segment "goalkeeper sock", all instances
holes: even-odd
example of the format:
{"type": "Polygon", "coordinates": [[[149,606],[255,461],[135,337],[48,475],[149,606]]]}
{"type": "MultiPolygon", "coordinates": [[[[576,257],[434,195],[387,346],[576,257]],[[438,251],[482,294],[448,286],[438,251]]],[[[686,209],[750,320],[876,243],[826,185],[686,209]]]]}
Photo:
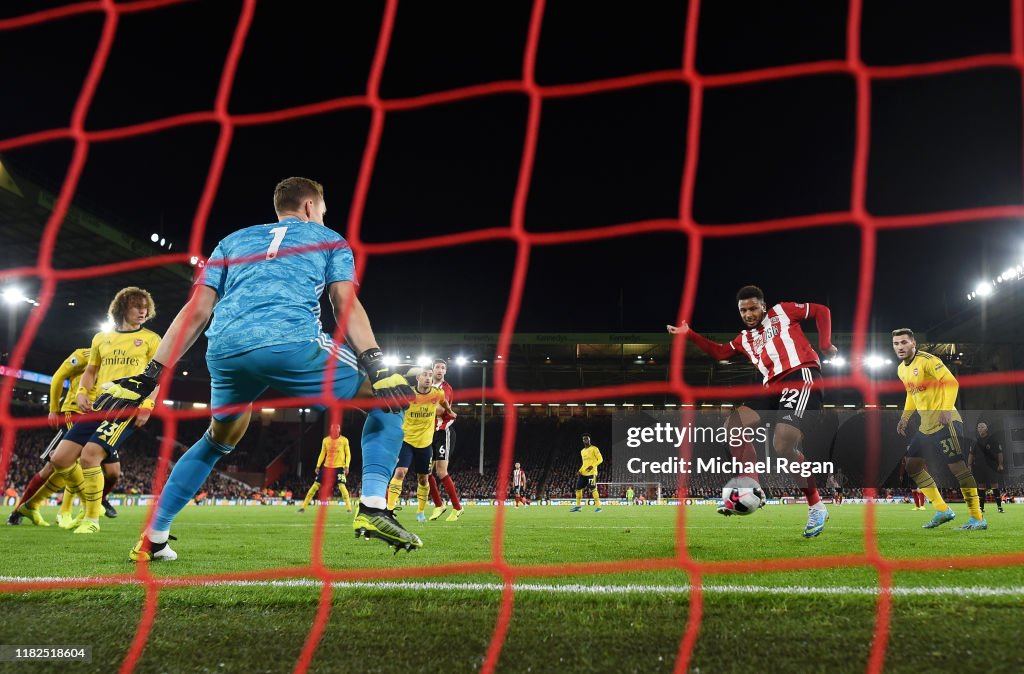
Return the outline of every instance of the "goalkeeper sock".
{"type": "Polygon", "coordinates": [[[347,509],[351,510],[351,504],[349,492],[344,484],[340,484],[339,489],[346,505],[347,509]]]}
{"type": "Polygon", "coordinates": [[[601,507],[601,502],[599,497],[599,493],[597,489],[592,490],[592,496],[595,502],[596,507],[599,508],[601,507]]]}
{"type": "Polygon", "coordinates": [[[152,525],[152,532],[168,532],[174,518],[197,493],[208,477],[219,459],[231,452],[235,446],[223,445],[215,441],[208,430],[176,463],[159,497],[157,512],[152,525]]]}
{"type": "Polygon", "coordinates": [[[404,480],[399,478],[393,478],[389,483],[388,487],[387,502],[387,509],[392,511],[396,507],[401,494],[403,484],[404,480]]]}
{"type": "Polygon", "coordinates": [[[363,460],[360,502],[370,508],[383,509],[387,507],[388,486],[394,471],[402,444],[403,434],[402,428],[403,414],[393,414],[380,409],[373,409],[368,414],[362,433],[362,456],[363,460]]]}
{"type": "Polygon", "coordinates": [[[30,509],[36,509],[52,494],[65,489],[65,480],[55,471],[45,480],[37,473],[32,479],[26,489],[18,506],[24,505],[30,509]]]}
{"type": "Polygon", "coordinates": [[[583,492],[581,488],[575,491],[576,497],[576,505],[578,508],[581,504],[582,496],[583,492]]]}
{"type": "Polygon", "coordinates": [[[82,469],[83,480],[80,493],[85,511],[85,519],[97,522],[103,510],[101,505],[103,492],[103,473],[101,465],[82,469]]]}
{"type": "Polygon", "coordinates": [[[454,509],[461,510],[462,508],[459,497],[458,492],[450,475],[446,475],[442,480],[442,483],[448,495],[454,509]]]}
{"type": "Polygon", "coordinates": [[[417,498],[418,506],[417,513],[424,513],[430,488],[429,482],[425,484],[417,483],[417,498]]]}
{"type": "Polygon", "coordinates": [[[937,512],[944,512],[950,509],[943,499],[938,489],[934,480],[927,470],[922,471],[911,475],[920,492],[933,504],[937,512]]]}
{"type": "Polygon", "coordinates": [[[305,509],[308,505],[316,493],[320,488],[320,483],[315,481],[308,491],[301,505],[301,509],[305,509]]]}
{"type": "Polygon", "coordinates": [[[428,476],[429,490],[429,495],[435,508],[443,507],[444,504],[440,495],[437,482],[434,475],[432,473],[428,476]]]}
{"type": "Polygon", "coordinates": [[[960,485],[961,491],[963,495],[971,517],[978,520],[985,519],[979,504],[979,496],[976,481],[970,469],[966,465],[963,471],[954,474],[960,485]]]}

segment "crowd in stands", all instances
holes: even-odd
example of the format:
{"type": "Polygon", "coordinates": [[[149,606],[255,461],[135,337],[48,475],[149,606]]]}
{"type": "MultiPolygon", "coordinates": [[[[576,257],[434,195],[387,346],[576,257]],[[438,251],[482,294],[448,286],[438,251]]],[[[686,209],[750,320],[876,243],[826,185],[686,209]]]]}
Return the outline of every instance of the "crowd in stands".
{"type": "MultiPolygon", "coordinates": [[[[322,434],[321,422],[303,424],[305,432],[299,444],[300,425],[296,423],[268,423],[256,416],[249,430],[234,452],[220,463],[200,492],[211,498],[255,498],[304,496],[312,482],[322,434]],[[277,456],[287,459],[287,470],[282,478],[268,488],[250,486],[230,476],[234,470],[260,475],[277,456]],[[301,458],[301,475],[297,474],[301,458]]],[[[638,494],[649,490],[621,465],[611,460],[612,420],[610,416],[565,418],[538,416],[517,419],[514,454],[511,464],[519,461],[528,478],[528,495],[533,499],[574,497],[583,434],[588,432],[605,456],[597,478],[601,483],[616,483],[611,494],[604,484],[600,485],[601,496],[621,499],[627,486],[633,485],[638,494]]],[[[505,417],[490,417],[485,421],[483,475],[480,471],[480,419],[464,416],[456,423],[457,443],[448,468],[462,497],[473,499],[493,499],[497,495],[500,452],[504,436],[505,417]]],[[[121,451],[122,477],[114,493],[151,493],[164,431],[159,419],[155,418],[132,436],[121,451]]],[[[53,431],[47,427],[18,432],[6,484],[20,491],[43,465],[39,456],[53,436],[53,431]]],[[[353,459],[347,482],[350,494],[359,495],[361,414],[346,412],[342,420],[343,432],[351,441],[353,459]]],[[[688,496],[698,498],[718,498],[727,476],[692,473],[689,477],[688,496]]],[[[760,483],[770,497],[800,496],[796,477],[773,473],[760,476],[760,483]]],[[[172,463],[190,443],[207,429],[208,419],[181,420],[171,459],[172,463]]],[[[893,472],[880,494],[909,499],[909,486],[893,472]]],[[[666,476],[662,483],[661,497],[672,498],[679,492],[674,476],[666,476]]],[[[959,493],[954,480],[944,480],[940,472],[935,475],[945,493],[953,500],[959,493]]],[[[1024,497],[1024,481],[1005,487],[1005,495],[1024,497]]],[[[857,485],[847,483],[845,491],[846,498],[863,497],[863,490],[857,485]]],[[[702,447],[699,451],[729,457],[724,446],[702,447]]],[[[405,485],[406,497],[415,495],[415,480],[410,476],[405,485]]],[[[818,482],[824,496],[830,498],[833,490],[823,480],[818,482]]],[[[14,413],[41,415],[40,408],[20,409],[14,413]]]]}

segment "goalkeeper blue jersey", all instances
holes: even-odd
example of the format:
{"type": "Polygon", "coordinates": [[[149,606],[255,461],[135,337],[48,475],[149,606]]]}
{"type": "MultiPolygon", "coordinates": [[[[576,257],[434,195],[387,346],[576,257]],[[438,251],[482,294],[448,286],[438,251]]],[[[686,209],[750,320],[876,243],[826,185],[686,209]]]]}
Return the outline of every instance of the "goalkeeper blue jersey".
{"type": "Polygon", "coordinates": [[[208,339],[207,360],[216,360],[263,347],[315,340],[321,337],[320,298],[325,288],[334,282],[355,280],[354,261],[351,249],[343,237],[321,224],[290,218],[278,222],[249,227],[232,233],[219,243],[207,262],[198,283],[214,288],[219,297],[211,324],[206,333],[208,339]]]}

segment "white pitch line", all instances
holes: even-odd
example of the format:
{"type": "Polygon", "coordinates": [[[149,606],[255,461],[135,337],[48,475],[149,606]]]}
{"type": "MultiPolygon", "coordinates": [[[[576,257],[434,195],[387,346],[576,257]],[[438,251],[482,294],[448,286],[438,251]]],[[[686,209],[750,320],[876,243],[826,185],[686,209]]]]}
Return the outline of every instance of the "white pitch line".
{"type": "MultiPolygon", "coordinates": [[[[691,593],[691,585],[648,585],[634,584],[612,585],[516,583],[512,586],[516,592],[559,594],[620,595],[638,594],[647,595],[683,595],[691,593]]],[[[797,585],[767,586],[761,585],[714,584],[701,587],[705,594],[834,595],[879,596],[879,587],[857,586],[815,586],[797,585]]],[[[440,591],[490,592],[499,593],[504,589],[501,583],[411,581],[364,582],[356,581],[341,581],[331,584],[337,589],[440,591]]],[[[933,596],[1011,597],[1024,597],[1024,587],[907,586],[891,588],[891,595],[910,597],[933,596]]],[[[167,585],[181,587],[245,587],[284,588],[300,587],[319,588],[323,582],[307,578],[259,581],[230,580],[195,583],[186,578],[162,578],[167,585]]],[[[85,577],[30,577],[0,576],[0,582],[50,583],[57,582],[89,582],[100,579],[85,577]]],[[[138,581],[129,580],[111,584],[142,584],[138,581]]]]}

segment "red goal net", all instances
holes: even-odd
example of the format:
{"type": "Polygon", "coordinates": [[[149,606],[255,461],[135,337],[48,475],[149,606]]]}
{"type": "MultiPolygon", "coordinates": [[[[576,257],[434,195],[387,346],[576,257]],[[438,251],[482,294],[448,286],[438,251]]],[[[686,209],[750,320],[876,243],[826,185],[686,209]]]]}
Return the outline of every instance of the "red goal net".
{"type": "MultiPolygon", "coordinates": [[[[545,14],[545,0],[534,0],[519,78],[398,99],[382,98],[380,91],[399,1],[387,0],[365,93],[266,113],[231,114],[229,102],[239,62],[256,9],[256,0],[244,0],[222,71],[213,108],[104,131],[90,131],[85,123],[123,16],[181,4],[183,0],[145,0],[117,3],[105,0],[79,3],[0,20],[0,35],[82,13],[103,17],[102,33],[68,126],[0,139],[0,153],[60,139],[73,142],[73,155],[53,210],[42,232],[38,258],[33,264],[0,270],[0,280],[35,279],[40,283],[39,306],[32,312],[11,355],[0,398],[0,419],[3,423],[0,476],[7,477],[17,431],[45,426],[46,419],[13,417],[10,413],[15,371],[19,370],[51,305],[57,284],[189,261],[200,256],[207,222],[235,130],[346,109],[369,110],[371,120],[351,207],[343,230],[361,270],[370,258],[494,240],[514,243],[516,256],[496,354],[493,384],[486,389],[487,398],[510,407],[517,403],[559,403],[579,398],[606,399],[628,395],[670,395],[689,403],[711,396],[733,397],[744,389],[689,385],[684,379],[685,361],[682,337],[673,346],[669,380],[580,390],[516,391],[508,387],[507,368],[532,250],[558,244],[613,239],[655,232],[679,233],[687,238],[686,274],[676,317],[689,321],[695,306],[704,243],[710,239],[854,224],[859,232],[860,252],[850,374],[830,382],[833,387],[859,390],[866,404],[878,404],[880,391],[891,390],[869,378],[860,362],[867,349],[879,233],[889,230],[1024,216],[1024,204],[878,217],[866,205],[873,83],[883,80],[943,74],[988,67],[1014,69],[1024,76],[1024,0],[1012,0],[1012,51],[928,63],[878,67],[867,65],[861,57],[862,0],[849,1],[845,58],[705,76],[696,69],[700,1],[693,0],[686,11],[681,68],[557,86],[539,85],[534,73],[545,14]],[[853,78],[856,87],[855,142],[848,209],[796,217],[711,226],[696,221],[693,214],[705,94],[710,89],[833,73],[853,78]],[[661,83],[685,84],[689,97],[685,155],[677,217],[542,234],[527,230],[524,221],[545,101],[641,87],[661,83]],[[524,95],[530,103],[510,222],[505,226],[392,243],[367,243],[362,235],[365,207],[389,113],[508,93],[524,95]],[[140,136],[198,123],[215,123],[219,133],[186,251],[99,266],[55,270],[51,263],[55,245],[93,144],[140,136]]],[[[703,601],[702,580],[706,574],[853,567],[876,569],[880,585],[868,672],[882,671],[888,644],[894,572],[1024,564],[1024,552],[984,556],[953,556],[923,560],[885,557],[878,548],[875,507],[868,501],[862,555],[739,561],[698,561],[689,552],[686,508],[677,508],[675,556],[637,560],[524,566],[507,563],[505,551],[505,509],[497,508],[489,561],[411,568],[334,570],[323,564],[321,553],[327,514],[318,511],[309,566],[172,579],[155,576],[143,562],[131,573],[70,582],[0,582],[0,592],[140,583],[147,589],[141,619],[120,670],[132,672],[144,650],[156,617],[158,598],[162,588],[215,581],[315,578],[323,583],[316,617],[294,670],[308,670],[332,611],[332,583],[460,573],[497,574],[503,581],[500,609],[481,671],[495,671],[514,612],[516,580],[559,575],[608,574],[626,571],[680,570],[688,575],[691,587],[688,616],[674,670],[687,672],[700,635],[703,601]]],[[[515,415],[509,416],[503,430],[498,487],[499,502],[508,494],[517,428],[515,415]]],[[[1024,371],[962,376],[961,387],[1024,384],[1024,371]]],[[[155,412],[171,437],[161,446],[161,457],[169,458],[178,421],[185,415],[159,406],[155,412]]],[[[161,461],[153,484],[157,491],[166,480],[166,461],[161,461]]],[[[337,414],[343,403],[324,399],[325,403],[337,414]]]]}

